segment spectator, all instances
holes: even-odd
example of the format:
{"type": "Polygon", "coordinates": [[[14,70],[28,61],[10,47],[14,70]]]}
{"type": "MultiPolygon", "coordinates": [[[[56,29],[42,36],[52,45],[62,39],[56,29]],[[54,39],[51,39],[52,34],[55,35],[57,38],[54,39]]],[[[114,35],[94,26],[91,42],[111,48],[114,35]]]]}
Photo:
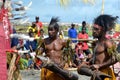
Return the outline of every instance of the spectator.
{"type": "Polygon", "coordinates": [[[27,68],[29,69],[33,68],[34,64],[34,62],[30,54],[28,53],[25,54],[25,55],[28,62],[28,64],[27,68]]]}
{"type": "Polygon", "coordinates": [[[76,56],[75,61],[74,61],[77,66],[81,63],[83,62],[84,58],[83,50],[82,49],[83,45],[82,42],[78,42],[75,48],[76,53],[75,56],[76,56]]]}
{"type": "Polygon", "coordinates": [[[34,62],[34,69],[40,70],[42,67],[42,61],[37,57],[35,57],[34,62]]]}
{"type": "Polygon", "coordinates": [[[37,15],[35,18],[36,21],[35,22],[37,26],[38,34],[39,37],[41,34],[41,28],[43,30],[42,26],[43,28],[43,25],[41,21],[39,21],[39,17],[37,15]]]}
{"type": "MultiPolygon", "coordinates": [[[[25,45],[24,45],[26,49],[32,51],[30,52],[34,52],[36,50],[37,46],[37,40],[29,41],[30,40],[26,41],[25,45]]],[[[30,37],[34,37],[34,32],[33,34],[32,29],[30,29],[29,34],[30,37]]]]}
{"type": "MultiPolygon", "coordinates": [[[[68,37],[74,39],[78,38],[77,37],[77,30],[75,28],[75,24],[71,24],[71,27],[68,31],[68,37]]],[[[76,40],[72,40],[73,43],[76,43],[78,41],[76,40]]]]}
{"type": "Polygon", "coordinates": [[[79,32],[82,32],[82,27],[86,27],[86,33],[88,33],[88,28],[86,26],[86,22],[84,20],[82,23],[82,26],[79,27],[79,32]]]}
{"type": "MultiPolygon", "coordinates": [[[[19,42],[18,38],[11,38],[11,48],[16,49],[17,49],[17,46],[19,42]]],[[[16,31],[14,27],[13,30],[13,34],[16,34],[16,31]]]]}
{"type": "Polygon", "coordinates": [[[28,32],[33,32],[36,38],[38,30],[35,22],[32,22],[32,26],[28,27],[27,32],[30,33],[28,32]]]}
{"type": "MultiPolygon", "coordinates": [[[[91,58],[91,53],[89,49],[89,47],[86,41],[83,41],[82,44],[83,44],[82,49],[84,53],[85,53],[88,58],[87,59],[88,62],[89,58],[91,58]]],[[[78,34],[78,39],[88,39],[89,37],[87,33],[86,32],[86,27],[82,27],[82,31],[78,34]]]]}

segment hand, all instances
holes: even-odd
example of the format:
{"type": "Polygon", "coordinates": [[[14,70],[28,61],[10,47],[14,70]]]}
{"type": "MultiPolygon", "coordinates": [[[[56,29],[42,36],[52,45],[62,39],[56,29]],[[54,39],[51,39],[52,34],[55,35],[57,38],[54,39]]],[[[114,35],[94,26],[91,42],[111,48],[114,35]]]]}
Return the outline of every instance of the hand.
{"type": "Polygon", "coordinates": [[[89,67],[93,70],[97,70],[101,67],[99,65],[95,64],[93,65],[92,65],[89,67]]]}
{"type": "Polygon", "coordinates": [[[77,58],[75,59],[78,61],[81,59],[77,58]]]}
{"type": "Polygon", "coordinates": [[[106,78],[111,78],[111,76],[107,74],[103,73],[99,71],[94,71],[94,76],[93,74],[94,80],[104,80],[106,78]]]}

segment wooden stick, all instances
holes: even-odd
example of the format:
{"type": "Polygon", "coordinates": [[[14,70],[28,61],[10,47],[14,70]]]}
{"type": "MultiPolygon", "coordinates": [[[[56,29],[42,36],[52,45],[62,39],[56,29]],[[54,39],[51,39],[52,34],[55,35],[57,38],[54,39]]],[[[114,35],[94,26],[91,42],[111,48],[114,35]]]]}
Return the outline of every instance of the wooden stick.
{"type": "MultiPolygon", "coordinates": [[[[68,38],[64,40],[69,40],[67,39],[71,40],[84,41],[97,41],[99,39],[71,39],[68,38]]],[[[109,39],[115,41],[120,41],[120,39],[109,39]]]]}
{"type": "Polygon", "coordinates": [[[72,40],[83,41],[97,41],[97,39],[69,39],[72,40]]]}
{"type": "Polygon", "coordinates": [[[12,80],[14,71],[16,70],[14,70],[15,68],[15,61],[17,57],[16,53],[15,55],[14,53],[10,63],[8,74],[8,79],[6,80],[12,80]]]}

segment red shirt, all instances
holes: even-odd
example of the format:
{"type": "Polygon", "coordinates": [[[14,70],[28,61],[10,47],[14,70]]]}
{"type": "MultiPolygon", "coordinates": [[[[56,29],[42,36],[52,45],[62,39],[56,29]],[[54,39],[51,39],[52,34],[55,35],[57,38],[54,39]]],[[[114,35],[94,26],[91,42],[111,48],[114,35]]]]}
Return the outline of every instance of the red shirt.
{"type": "Polygon", "coordinates": [[[84,53],[82,51],[82,47],[83,47],[82,43],[78,43],[76,46],[76,50],[75,48],[77,54],[79,49],[81,51],[78,53],[84,53]]]}
{"type": "Polygon", "coordinates": [[[35,62],[37,66],[40,66],[42,63],[42,61],[38,59],[36,59],[36,62],[35,62]]]}
{"type": "Polygon", "coordinates": [[[118,38],[120,34],[119,32],[115,32],[113,35],[113,38],[118,38]]]}
{"type": "Polygon", "coordinates": [[[43,25],[42,22],[37,22],[36,25],[37,23],[38,31],[38,36],[40,36],[40,29],[41,29],[43,25]]]}
{"type": "MultiPolygon", "coordinates": [[[[88,39],[88,37],[89,37],[87,33],[81,34],[83,33],[79,33],[78,35],[78,39],[88,39]]],[[[83,50],[87,50],[88,48],[87,42],[84,41],[83,44],[82,50],[83,48],[83,50]]]]}
{"type": "Polygon", "coordinates": [[[43,25],[42,22],[38,22],[36,23],[39,28],[42,28],[43,25]]]}

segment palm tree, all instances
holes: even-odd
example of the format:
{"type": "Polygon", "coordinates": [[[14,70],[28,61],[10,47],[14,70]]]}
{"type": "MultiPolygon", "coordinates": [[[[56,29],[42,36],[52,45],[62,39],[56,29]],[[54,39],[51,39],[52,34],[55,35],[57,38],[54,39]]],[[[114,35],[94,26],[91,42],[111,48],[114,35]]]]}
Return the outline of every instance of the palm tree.
{"type": "Polygon", "coordinates": [[[71,0],[60,0],[60,4],[63,6],[66,6],[69,2],[71,0]]]}
{"type": "MultiPolygon", "coordinates": [[[[60,4],[64,6],[65,6],[72,0],[60,0],[60,4]]],[[[89,3],[94,4],[95,2],[95,0],[81,0],[85,3],[89,3]]],[[[78,0],[78,1],[79,1],[80,0],[78,0]]]]}

